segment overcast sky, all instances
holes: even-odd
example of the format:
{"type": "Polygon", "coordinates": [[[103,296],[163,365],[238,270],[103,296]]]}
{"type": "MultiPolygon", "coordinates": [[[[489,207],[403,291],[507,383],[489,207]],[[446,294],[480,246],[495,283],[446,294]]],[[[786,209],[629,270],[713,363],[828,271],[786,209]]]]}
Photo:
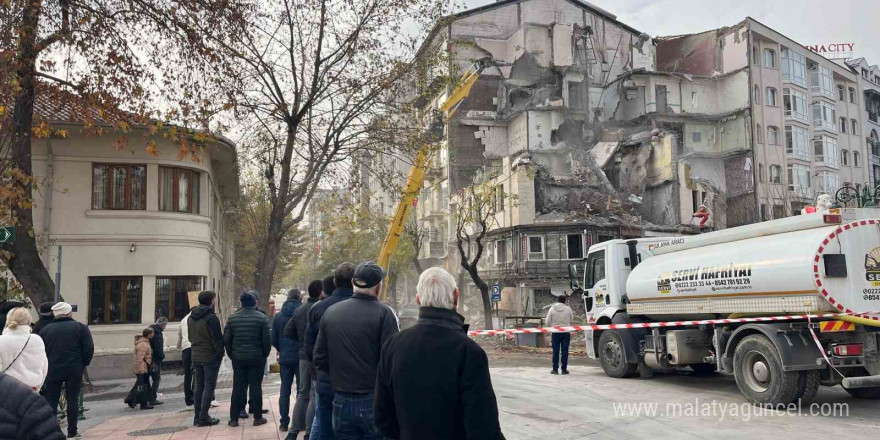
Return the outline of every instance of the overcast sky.
{"type": "MultiPolygon", "coordinates": [[[[880,64],[880,34],[877,30],[880,22],[880,3],[876,0],[620,0],[592,0],[591,3],[616,15],[618,20],[652,36],[661,36],[694,33],[736,24],[749,16],[803,45],[838,43],[854,43],[854,57],[866,57],[870,64],[880,64]]],[[[494,0],[465,0],[468,9],[494,2],[494,0]]]]}

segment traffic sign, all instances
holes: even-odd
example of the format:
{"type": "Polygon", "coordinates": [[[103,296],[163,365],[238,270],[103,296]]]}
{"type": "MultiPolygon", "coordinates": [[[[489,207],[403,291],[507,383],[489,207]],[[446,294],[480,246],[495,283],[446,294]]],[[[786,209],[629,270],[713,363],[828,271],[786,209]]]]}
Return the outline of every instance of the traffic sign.
{"type": "Polygon", "coordinates": [[[0,243],[7,243],[11,244],[14,243],[15,233],[15,227],[11,226],[5,227],[0,227],[0,243]]]}
{"type": "Polygon", "coordinates": [[[492,301],[497,301],[495,302],[501,301],[501,293],[502,287],[501,283],[497,282],[492,285],[491,297],[492,301]]]}

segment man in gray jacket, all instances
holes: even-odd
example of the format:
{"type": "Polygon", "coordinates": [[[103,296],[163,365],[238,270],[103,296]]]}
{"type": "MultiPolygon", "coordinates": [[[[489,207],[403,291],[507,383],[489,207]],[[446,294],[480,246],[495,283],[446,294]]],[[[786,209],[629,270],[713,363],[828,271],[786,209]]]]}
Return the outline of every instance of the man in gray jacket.
{"type": "MultiPolygon", "coordinates": [[[[552,369],[551,374],[559,374],[559,359],[561,350],[562,374],[565,375],[569,374],[567,369],[569,349],[571,334],[567,332],[551,333],[552,354],[552,369]]],[[[566,296],[563,294],[558,297],[557,303],[550,307],[545,322],[546,327],[565,326],[570,326],[572,318],[572,309],[565,304],[566,296]]]]}

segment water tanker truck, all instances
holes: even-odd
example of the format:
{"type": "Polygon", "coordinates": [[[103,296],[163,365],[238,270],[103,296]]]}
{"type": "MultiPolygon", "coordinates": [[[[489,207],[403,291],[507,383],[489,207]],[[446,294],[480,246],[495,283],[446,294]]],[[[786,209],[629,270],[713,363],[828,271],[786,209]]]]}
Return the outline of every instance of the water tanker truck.
{"type": "Polygon", "coordinates": [[[591,246],[586,258],[570,265],[572,289],[583,294],[589,324],[624,324],[670,322],[661,326],[586,330],[587,356],[598,360],[608,376],[622,378],[638,374],[649,376],[654,369],[690,368],[698,374],[732,373],[742,394],[752,403],[780,405],[812,400],[820,385],[842,385],[846,391],[857,398],[880,399],[880,321],[865,313],[880,311],[880,209],[834,209],[823,212],[786,218],[692,236],[607,241],[591,246]],[[738,318],[788,316],[811,314],[812,318],[744,322],[738,318]],[[710,324],[678,325],[676,321],[713,320],[710,324]]]}

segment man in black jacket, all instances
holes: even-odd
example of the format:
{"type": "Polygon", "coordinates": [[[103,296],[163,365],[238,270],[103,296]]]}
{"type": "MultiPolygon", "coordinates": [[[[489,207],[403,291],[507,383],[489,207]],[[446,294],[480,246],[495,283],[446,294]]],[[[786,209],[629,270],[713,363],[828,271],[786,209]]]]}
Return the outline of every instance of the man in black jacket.
{"type": "Polygon", "coordinates": [[[152,352],[152,362],[150,368],[149,374],[151,382],[153,401],[149,404],[154,406],[163,404],[164,402],[158,401],[157,396],[161,378],[162,363],[165,357],[164,348],[164,338],[163,333],[167,326],[167,318],[163,316],[158,318],[155,324],[149,326],[154,332],[154,336],[150,340],[150,344],[152,352]]]}
{"type": "Polygon", "coordinates": [[[274,316],[272,321],[271,342],[278,355],[278,361],[280,368],[281,384],[279,397],[280,431],[287,431],[290,420],[290,399],[291,391],[295,381],[297,390],[302,380],[299,374],[299,346],[297,341],[283,336],[284,331],[302,304],[300,291],[296,289],[289,289],[287,300],[283,303],[282,310],[274,316]]]}
{"type": "Polygon", "coordinates": [[[256,308],[257,297],[249,292],[245,292],[240,298],[242,307],[229,317],[224,332],[224,343],[228,354],[233,365],[233,389],[230,407],[230,419],[228,423],[230,427],[238,426],[238,420],[248,400],[247,391],[250,391],[249,399],[251,403],[251,409],[254,416],[254,426],[259,426],[267,423],[262,410],[262,391],[261,386],[266,360],[271,350],[269,321],[267,316],[256,308]]]}
{"type": "MultiPolygon", "coordinates": [[[[72,306],[65,302],[60,302],[51,307],[55,317],[53,324],[43,328],[39,335],[44,341],[49,365],[47,377],[44,385],[45,389],[44,395],[53,411],[57,411],[58,404],[63,386],[67,402],[78,402],[84,369],[90,364],[94,353],[94,346],[92,336],[87,326],[77,321],[72,318],[72,306]]],[[[78,404],[67,404],[68,437],[77,437],[78,404]]]]}
{"type": "Polygon", "coordinates": [[[221,362],[224,355],[224,344],[220,321],[214,311],[216,300],[216,292],[204,291],[198,295],[199,306],[192,309],[187,325],[188,338],[191,344],[191,351],[192,363],[195,375],[194,398],[194,426],[209,426],[219,424],[219,419],[209,417],[210,404],[214,394],[221,362]]]}
{"type": "Polygon", "coordinates": [[[295,440],[299,432],[305,432],[308,437],[310,433],[310,423],[314,415],[314,404],[310,398],[312,388],[311,365],[307,357],[305,343],[305,334],[309,312],[318,300],[322,292],[322,280],[313,280],[308,287],[308,300],[297,308],[292,317],[287,323],[283,331],[283,337],[295,341],[299,348],[299,373],[300,377],[297,392],[297,397],[293,412],[293,428],[286,438],[295,440]]]}
{"type": "Polygon", "coordinates": [[[43,327],[54,321],[54,316],[52,310],[51,310],[55,303],[50,301],[42,303],[39,308],[39,318],[38,322],[34,325],[33,330],[33,334],[39,334],[43,327]]]}
{"type": "Polygon", "coordinates": [[[467,336],[467,326],[463,325],[464,318],[456,312],[459,295],[454,278],[441,267],[426,269],[419,278],[416,298],[421,307],[418,324],[395,335],[382,349],[375,394],[375,423],[385,437],[396,440],[436,440],[459,439],[492,440],[503,439],[500,428],[496,399],[491,382],[486,354],[478,344],[467,336]]]}
{"type": "Polygon", "coordinates": [[[65,437],[60,428],[56,415],[44,398],[35,392],[26,385],[11,376],[0,373],[0,396],[4,396],[0,401],[0,438],[5,439],[32,440],[63,440],[65,437]]]}
{"type": "Polygon", "coordinates": [[[332,386],[335,392],[333,403],[332,424],[335,440],[378,440],[382,439],[373,421],[373,409],[376,375],[381,349],[385,342],[399,331],[397,319],[391,309],[377,300],[385,274],[384,270],[374,262],[358,264],[353,276],[354,294],[350,299],[332,306],[323,314],[313,357],[318,371],[329,371],[332,386]]]}
{"type": "MultiPolygon", "coordinates": [[[[329,307],[335,304],[348,299],[353,295],[352,279],[354,275],[355,265],[346,262],[339,265],[335,268],[334,279],[336,288],[330,296],[316,304],[310,309],[306,335],[306,355],[315,368],[313,357],[315,344],[319,333],[319,328],[324,314],[329,307]]],[[[334,391],[330,382],[329,365],[324,369],[316,368],[317,374],[315,383],[316,399],[315,409],[320,430],[321,440],[334,440],[332,424],[332,416],[334,391]]]]}

